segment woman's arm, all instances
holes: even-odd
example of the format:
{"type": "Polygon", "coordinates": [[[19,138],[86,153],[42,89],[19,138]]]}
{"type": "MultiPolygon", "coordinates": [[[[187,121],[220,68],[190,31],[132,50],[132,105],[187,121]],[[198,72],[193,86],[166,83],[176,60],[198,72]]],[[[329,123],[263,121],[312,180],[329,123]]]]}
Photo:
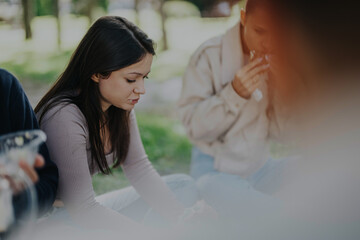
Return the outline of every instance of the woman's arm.
{"type": "Polygon", "coordinates": [[[45,131],[48,137],[47,143],[51,157],[58,166],[59,172],[59,188],[58,195],[63,202],[72,219],[82,226],[97,229],[106,229],[114,231],[124,231],[140,226],[128,218],[114,211],[99,204],[95,199],[95,195],[92,184],[92,179],[87,158],[87,134],[86,121],[79,109],[72,104],[55,107],[45,114],[40,127],[45,131]]]}
{"type": "Polygon", "coordinates": [[[178,216],[182,214],[186,208],[176,199],[174,195],[166,185],[160,176],[153,167],[148,158],[144,149],[140,136],[134,111],[132,111],[130,115],[130,143],[128,155],[122,167],[126,176],[137,191],[147,203],[163,216],[170,220],[177,221],[178,216]]]}

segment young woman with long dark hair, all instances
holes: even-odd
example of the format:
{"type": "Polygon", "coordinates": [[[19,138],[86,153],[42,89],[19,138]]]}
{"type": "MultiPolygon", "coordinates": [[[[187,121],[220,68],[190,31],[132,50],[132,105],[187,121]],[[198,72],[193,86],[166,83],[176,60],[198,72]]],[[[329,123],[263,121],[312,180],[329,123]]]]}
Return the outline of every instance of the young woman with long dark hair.
{"type": "Polygon", "coordinates": [[[144,81],[150,72],[154,51],[153,42],[147,35],[132,23],[123,18],[107,16],[99,19],[94,23],[84,37],[75,51],[68,65],[57,81],[39,103],[35,109],[42,129],[47,133],[50,155],[59,167],[60,182],[56,205],[60,208],[60,212],[67,212],[74,220],[86,221],[87,226],[93,226],[108,227],[114,230],[125,227],[134,220],[143,220],[151,208],[166,219],[175,222],[184,212],[185,206],[190,207],[197,201],[196,187],[192,183],[191,178],[185,175],[178,175],[168,176],[163,180],[154,169],[148,159],[142,144],[133,109],[135,105],[145,92],[144,81]],[[112,192],[96,198],[93,189],[91,176],[98,172],[109,174],[112,167],[122,167],[133,188],[112,192]],[[171,192],[164,182],[169,184],[175,194],[171,192]],[[182,194],[182,203],[175,198],[182,194]]]}

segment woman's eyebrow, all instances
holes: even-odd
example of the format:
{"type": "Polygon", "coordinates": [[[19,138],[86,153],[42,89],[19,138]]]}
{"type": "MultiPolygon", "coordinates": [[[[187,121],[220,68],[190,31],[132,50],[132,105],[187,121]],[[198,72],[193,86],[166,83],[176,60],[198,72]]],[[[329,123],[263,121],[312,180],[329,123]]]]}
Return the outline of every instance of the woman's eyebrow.
{"type": "MultiPolygon", "coordinates": [[[[143,75],[142,73],[136,72],[132,72],[127,74],[133,74],[141,76],[143,76],[143,75]]],[[[150,72],[150,70],[148,73],[144,75],[144,76],[148,75],[150,72]]]]}
{"type": "Polygon", "coordinates": [[[265,28],[260,25],[254,25],[255,28],[259,29],[263,29],[265,28]]]}
{"type": "Polygon", "coordinates": [[[254,25],[255,28],[260,29],[266,31],[267,30],[265,26],[259,25],[254,25]]]}

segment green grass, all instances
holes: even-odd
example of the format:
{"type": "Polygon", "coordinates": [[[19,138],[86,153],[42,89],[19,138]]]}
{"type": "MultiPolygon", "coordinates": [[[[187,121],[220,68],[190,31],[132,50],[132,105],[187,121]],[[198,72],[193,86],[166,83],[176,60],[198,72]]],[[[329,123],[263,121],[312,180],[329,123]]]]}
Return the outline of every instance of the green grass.
{"type": "Polygon", "coordinates": [[[190,162],[191,150],[191,145],[185,133],[178,130],[181,126],[179,122],[162,116],[142,113],[138,113],[137,118],[143,143],[150,160],[152,161],[161,174],[169,174],[174,172],[173,168],[178,172],[188,172],[188,166],[190,162]]]}
{"type": "Polygon", "coordinates": [[[30,81],[38,83],[45,83],[47,84],[55,81],[59,75],[65,68],[67,61],[70,59],[71,53],[70,51],[59,52],[53,53],[43,53],[41,54],[37,53],[31,52],[24,52],[14,55],[12,59],[1,63],[0,66],[15,74],[22,81],[30,81]]]}
{"type": "Polygon", "coordinates": [[[113,171],[111,175],[106,175],[98,174],[94,176],[93,175],[92,181],[93,179],[93,187],[96,194],[99,195],[115,190],[123,188],[128,186],[129,184],[128,180],[127,180],[122,171],[121,171],[117,169],[113,171]]]}

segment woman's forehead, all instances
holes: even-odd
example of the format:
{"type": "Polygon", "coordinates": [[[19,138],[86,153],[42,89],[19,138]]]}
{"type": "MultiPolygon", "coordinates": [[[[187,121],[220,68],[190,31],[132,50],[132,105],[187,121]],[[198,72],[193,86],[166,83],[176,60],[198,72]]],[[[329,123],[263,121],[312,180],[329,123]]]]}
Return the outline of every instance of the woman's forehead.
{"type": "Polygon", "coordinates": [[[274,17],[274,13],[272,13],[270,9],[264,6],[258,6],[249,13],[246,14],[246,20],[249,21],[254,24],[263,25],[268,25],[272,24],[275,18],[274,17]]]}
{"type": "Polygon", "coordinates": [[[153,58],[154,57],[150,54],[146,54],[139,62],[133,64],[122,69],[121,70],[127,74],[134,74],[138,73],[144,75],[146,75],[150,70],[153,58]]]}

